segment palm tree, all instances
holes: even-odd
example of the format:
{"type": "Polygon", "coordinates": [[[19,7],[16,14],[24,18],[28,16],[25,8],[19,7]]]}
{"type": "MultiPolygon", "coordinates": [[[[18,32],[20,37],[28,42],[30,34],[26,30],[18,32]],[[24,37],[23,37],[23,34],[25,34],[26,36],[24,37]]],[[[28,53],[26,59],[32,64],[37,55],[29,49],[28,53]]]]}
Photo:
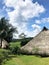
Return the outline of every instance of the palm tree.
{"type": "Polygon", "coordinates": [[[12,41],[13,37],[13,33],[17,33],[19,32],[15,29],[17,28],[14,28],[12,25],[7,32],[7,35],[5,39],[9,42],[12,41]]]}
{"type": "Polygon", "coordinates": [[[0,42],[2,48],[2,40],[5,39],[6,41],[10,41],[13,37],[13,33],[16,31],[17,33],[16,29],[17,28],[15,28],[9,23],[7,19],[6,20],[4,16],[3,18],[0,19],[0,36],[1,44],[0,42]]]}
{"type": "Polygon", "coordinates": [[[0,33],[0,34],[1,46],[2,48],[2,42],[3,40],[6,36],[7,35],[5,30],[2,30],[0,33]]]}
{"type": "Polygon", "coordinates": [[[7,37],[6,36],[6,30],[8,29],[7,24],[6,20],[7,21],[4,17],[0,19],[0,38],[1,44],[0,42],[2,48],[2,42],[3,38],[7,37]]]}

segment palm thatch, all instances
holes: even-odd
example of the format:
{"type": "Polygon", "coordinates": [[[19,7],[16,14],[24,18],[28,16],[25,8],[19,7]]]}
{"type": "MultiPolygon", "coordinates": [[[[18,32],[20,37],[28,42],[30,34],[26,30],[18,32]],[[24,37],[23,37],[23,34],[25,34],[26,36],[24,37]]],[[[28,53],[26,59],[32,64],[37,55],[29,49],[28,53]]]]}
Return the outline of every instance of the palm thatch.
{"type": "Polygon", "coordinates": [[[1,48],[5,49],[9,47],[9,43],[5,40],[3,38],[2,44],[2,48],[1,45],[1,39],[0,42],[0,48],[1,48]]]}
{"type": "Polygon", "coordinates": [[[21,47],[21,53],[28,54],[36,54],[45,55],[49,55],[49,31],[45,26],[42,31],[30,41],[25,45],[26,46],[21,47]]]}

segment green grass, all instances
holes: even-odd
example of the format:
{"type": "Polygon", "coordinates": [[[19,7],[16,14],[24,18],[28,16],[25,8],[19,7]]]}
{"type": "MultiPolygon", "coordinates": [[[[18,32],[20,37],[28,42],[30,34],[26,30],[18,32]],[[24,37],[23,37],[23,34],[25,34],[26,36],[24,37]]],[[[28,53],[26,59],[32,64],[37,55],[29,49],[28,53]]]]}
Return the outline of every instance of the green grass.
{"type": "Polygon", "coordinates": [[[20,43],[22,42],[11,42],[10,45],[10,47],[16,47],[16,46],[20,47],[20,43]]]}
{"type": "MultiPolygon", "coordinates": [[[[10,55],[9,59],[5,62],[6,63],[2,65],[49,65],[49,57],[43,57],[31,55],[10,55]]],[[[11,44],[10,42],[10,47],[12,47],[12,48],[17,46],[20,47],[20,42],[12,42],[11,44]]],[[[0,50],[0,51],[4,51],[2,50],[0,50]]],[[[6,51],[6,50],[5,49],[5,51],[6,51]]]]}
{"type": "Polygon", "coordinates": [[[29,55],[30,56],[25,55],[21,55],[19,56],[15,56],[10,59],[4,64],[2,65],[49,65],[49,57],[43,58],[37,56],[33,56],[29,55]]]}

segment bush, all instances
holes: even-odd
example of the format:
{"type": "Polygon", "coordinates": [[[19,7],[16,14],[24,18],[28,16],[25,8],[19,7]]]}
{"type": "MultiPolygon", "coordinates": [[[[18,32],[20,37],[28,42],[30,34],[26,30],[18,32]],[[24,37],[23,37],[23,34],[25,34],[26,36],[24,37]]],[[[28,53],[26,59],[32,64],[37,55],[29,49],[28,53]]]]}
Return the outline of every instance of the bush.
{"type": "Polygon", "coordinates": [[[11,45],[10,48],[11,53],[14,54],[18,54],[18,49],[19,51],[20,47],[16,45],[11,45]]]}
{"type": "Polygon", "coordinates": [[[21,44],[20,42],[21,46],[24,46],[25,45],[33,38],[26,38],[22,39],[21,44]]]}
{"type": "Polygon", "coordinates": [[[20,42],[11,42],[10,45],[10,50],[12,54],[19,54],[20,46],[20,42]]]}
{"type": "Polygon", "coordinates": [[[0,65],[2,65],[3,61],[6,59],[8,59],[8,56],[10,52],[9,50],[0,49],[0,65]]]}
{"type": "Polygon", "coordinates": [[[17,46],[15,47],[14,47],[10,49],[13,54],[18,54],[19,47],[17,46]]]}
{"type": "Polygon", "coordinates": [[[1,52],[0,54],[0,65],[1,65],[3,61],[3,56],[1,52]]]}

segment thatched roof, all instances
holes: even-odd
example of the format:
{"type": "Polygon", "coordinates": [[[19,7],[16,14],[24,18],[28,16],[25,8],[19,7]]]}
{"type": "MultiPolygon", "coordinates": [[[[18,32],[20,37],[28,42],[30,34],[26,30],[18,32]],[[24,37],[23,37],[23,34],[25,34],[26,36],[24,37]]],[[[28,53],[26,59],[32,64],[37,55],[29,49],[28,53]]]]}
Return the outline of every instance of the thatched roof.
{"type": "Polygon", "coordinates": [[[2,42],[2,47],[1,46],[1,38],[0,41],[0,46],[1,48],[8,48],[9,44],[6,40],[3,39],[2,42]]]}
{"type": "Polygon", "coordinates": [[[49,29],[44,26],[42,30],[43,31],[47,31],[49,29]]]}
{"type": "Polygon", "coordinates": [[[35,37],[25,45],[26,46],[21,47],[21,53],[30,54],[36,54],[45,55],[49,55],[49,31],[45,26],[42,31],[35,37]]]}

